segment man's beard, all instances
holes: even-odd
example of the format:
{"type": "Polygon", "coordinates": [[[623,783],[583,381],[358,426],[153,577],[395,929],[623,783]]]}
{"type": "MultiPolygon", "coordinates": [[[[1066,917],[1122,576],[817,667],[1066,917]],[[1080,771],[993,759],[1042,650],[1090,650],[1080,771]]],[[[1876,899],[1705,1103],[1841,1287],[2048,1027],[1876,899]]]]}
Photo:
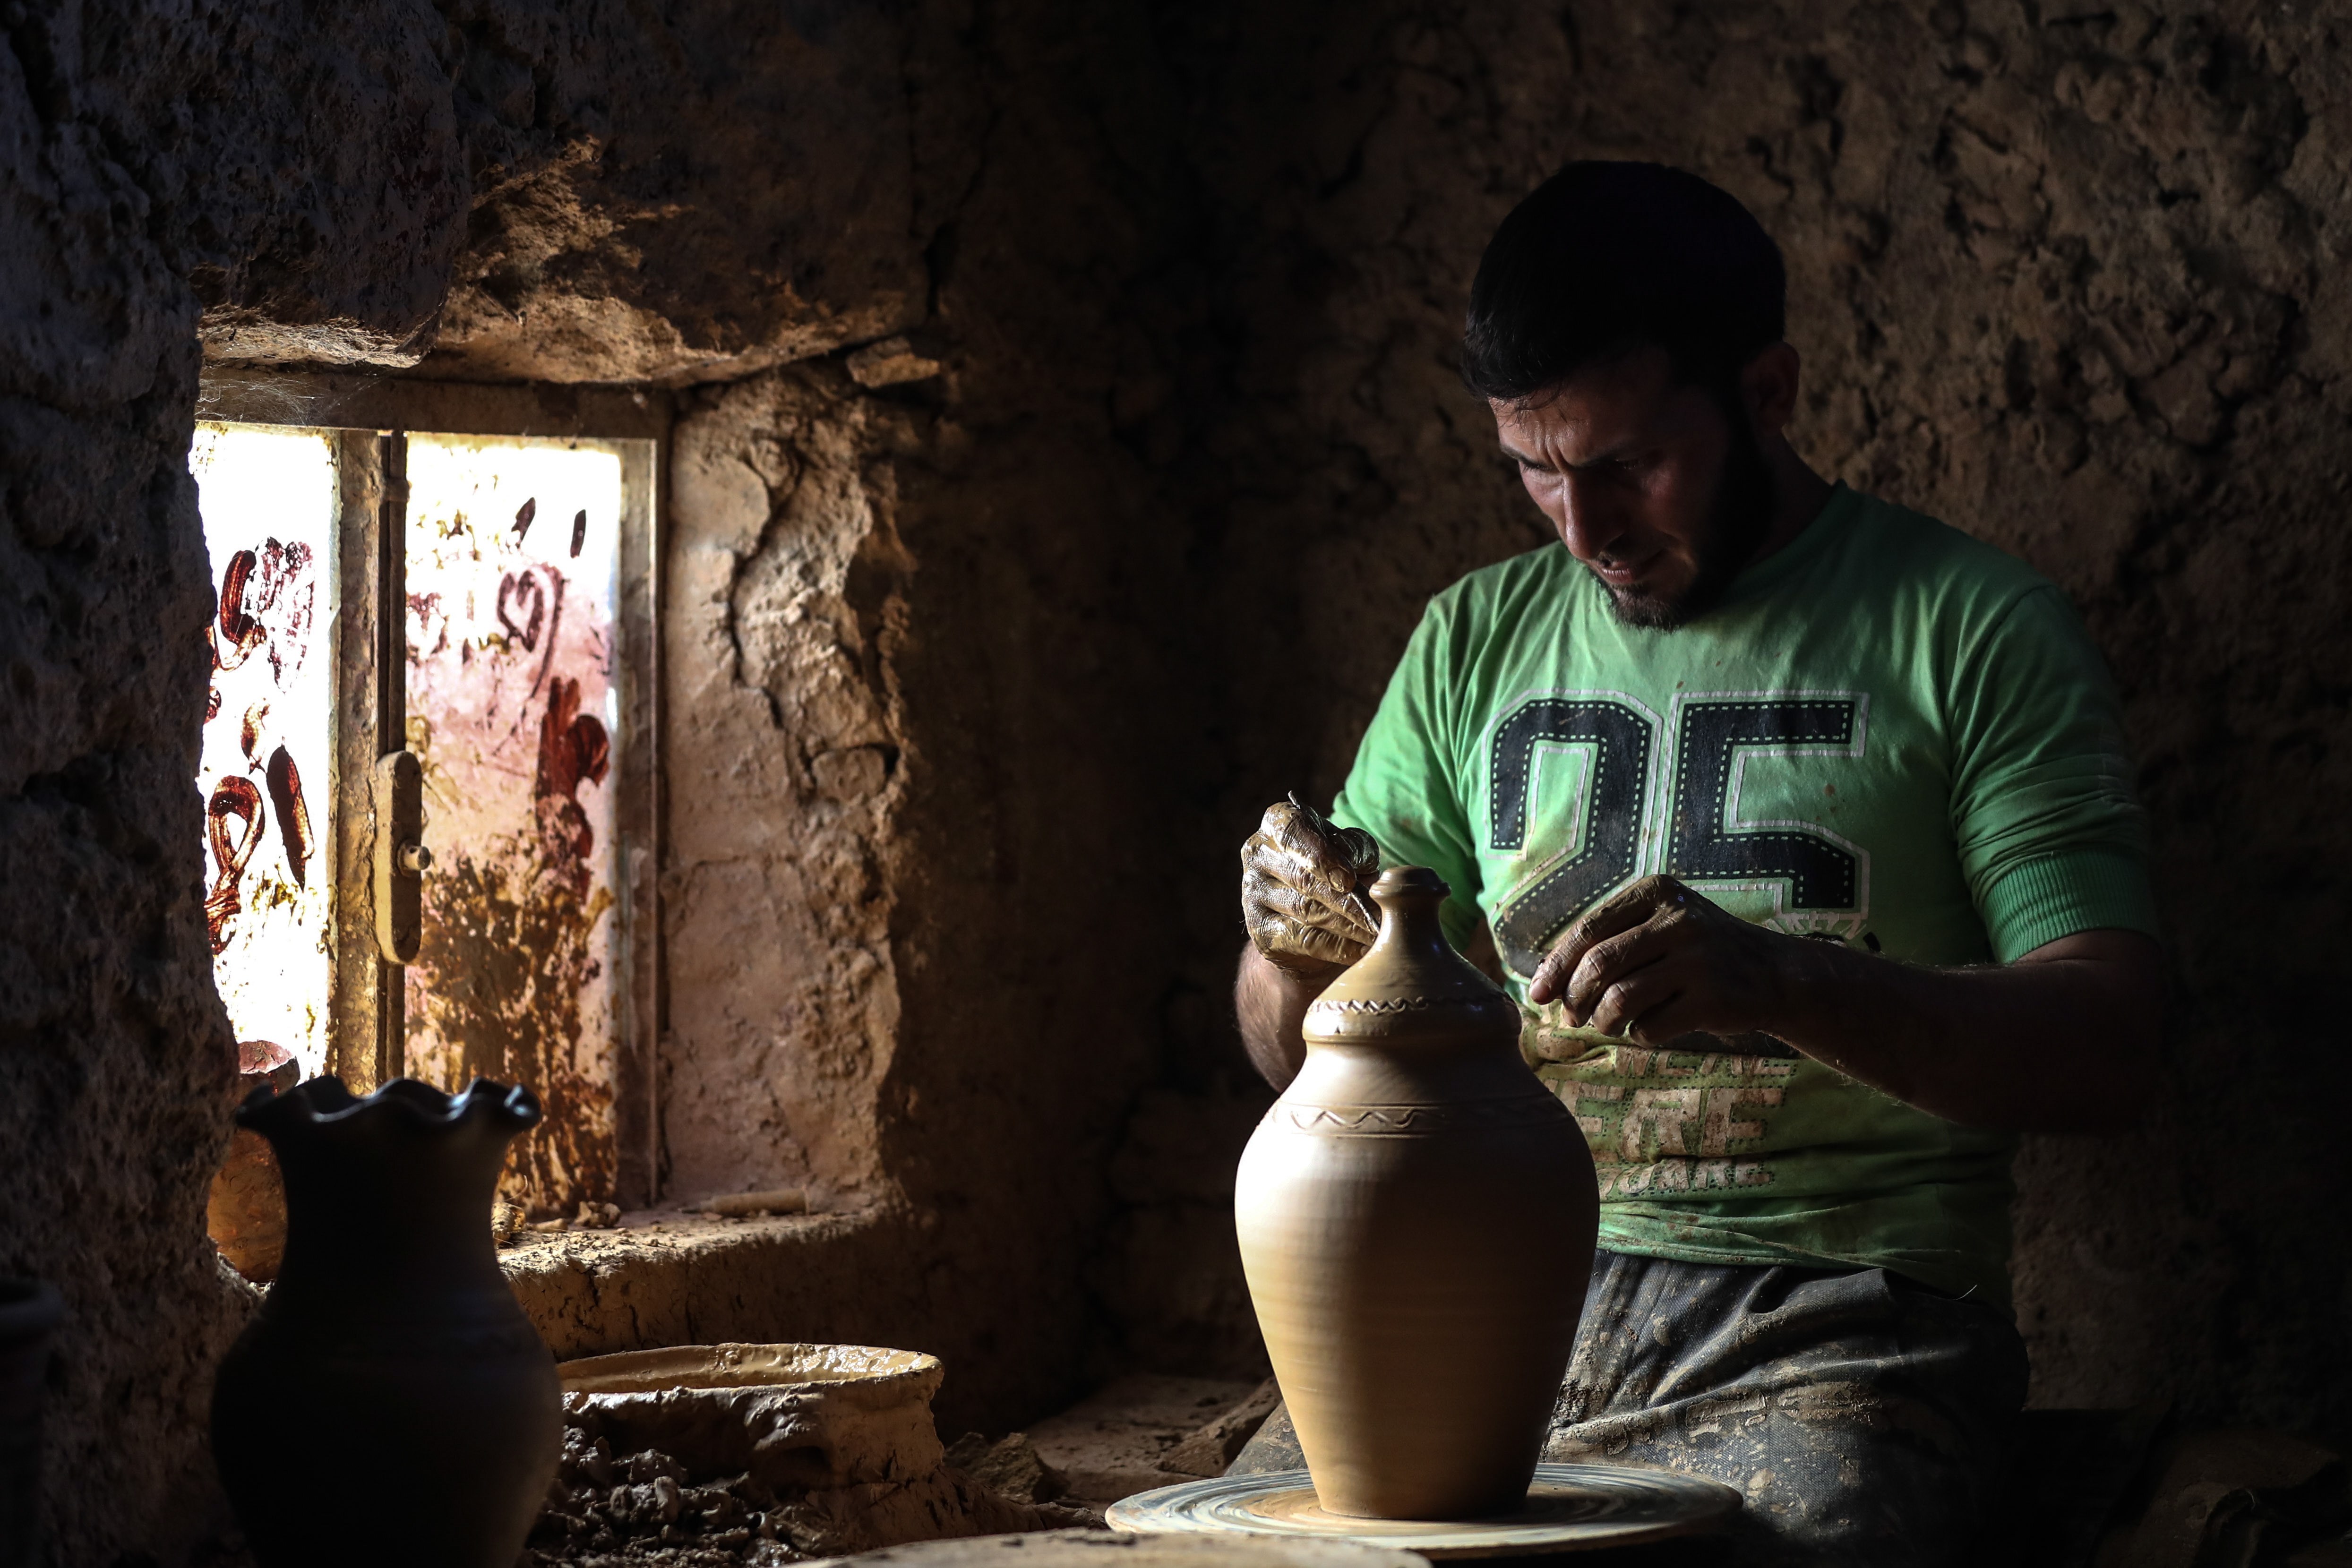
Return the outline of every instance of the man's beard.
{"type": "Polygon", "coordinates": [[[1695,549],[1696,570],[1692,580],[1678,595],[1667,596],[1601,586],[1609,592],[1613,614],[1622,624],[1661,631],[1677,630],[1714,608],[1769,533],[1777,501],[1774,476],[1743,411],[1735,409],[1730,417],[1731,440],[1711,507],[1708,529],[1695,549]]]}

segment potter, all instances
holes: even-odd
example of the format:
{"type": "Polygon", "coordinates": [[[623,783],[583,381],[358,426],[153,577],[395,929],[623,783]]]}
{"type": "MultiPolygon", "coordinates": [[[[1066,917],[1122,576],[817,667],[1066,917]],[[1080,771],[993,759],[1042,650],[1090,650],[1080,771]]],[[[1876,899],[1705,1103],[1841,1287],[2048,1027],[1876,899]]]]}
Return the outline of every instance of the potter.
{"type": "MultiPolygon", "coordinates": [[[[2136,1119],[2164,985],[2141,829],[2109,677],[2063,595],[2021,563],[1937,521],[1823,478],[1790,443],[1801,388],[1779,248],[1734,198],[1693,175],[1654,165],[1587,162],[1566,167],[1508,214],[1482,257],[1464,330],[1464,376],[1491,409],[1499,450],[1559,542],[1472,573],[1431,601],[1328,814],[1278,803],[1244,847],[1238,1015],[1254,1061],[1286,1094],[1319,1094],[1318,1004],[1381,953],[1361,903],[1374,865],[1425,867],[1453,890],[1440,922],[1512,995],[1519,1053],[1590,1140],[1596,1180],[1492,1197],[1429,1190],[1497,1271],[1545,1254],[1597,1196],[1599,1247],[1585,1278],[1559,1287],[1583,1312],[1565,1378],[1528,1372],[1525,1403],[1550,1405],[1545,1457],[1682,1469],[1742,1489],[1744,1554],[1884,1565],[1960,1563],[1987,1549],[2026,1365],[2008,1309],[2008,1166],[2019,1132],[2116,1129],[2136,1119]]],[[[1413,1418],[1362,1405],[1334,1417],[1303,1387],[1236,1461],[1244,1471],[1391,1444],[1413,1418]]],[[[1392,1281],[1359,1258],[1345,1290],[1267,1331],[1279,1367],[1307,1343],[1342,1355],[1392,1281]]],[[[1486,1290],[1479,1267],[1450,1265],[1394,1281],[1433,1297],[1486,1290]]],[[[1402,1244],[1368,1218],[1353,1243],[1366,1259],[1402,1244]]]]}

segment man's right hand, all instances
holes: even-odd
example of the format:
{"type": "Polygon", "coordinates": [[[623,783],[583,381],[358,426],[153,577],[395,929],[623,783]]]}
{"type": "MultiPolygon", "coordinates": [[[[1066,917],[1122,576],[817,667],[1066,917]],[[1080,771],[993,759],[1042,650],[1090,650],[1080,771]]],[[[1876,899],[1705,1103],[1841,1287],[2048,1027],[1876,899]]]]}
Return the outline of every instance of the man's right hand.
{"type": "Polygon", "coordinates": [[[1361,830],[1336,826],[1294,798],[1267,808],[1258,831],[1242,846],[1242,904],[1245,925],[1256,951],[1285,972],[1306,979],[1324,979],[1360,958],[1377,936],[1376,919],[1362,889],[1380,868],[1380,850],[1371,834],[1361,830]]]}

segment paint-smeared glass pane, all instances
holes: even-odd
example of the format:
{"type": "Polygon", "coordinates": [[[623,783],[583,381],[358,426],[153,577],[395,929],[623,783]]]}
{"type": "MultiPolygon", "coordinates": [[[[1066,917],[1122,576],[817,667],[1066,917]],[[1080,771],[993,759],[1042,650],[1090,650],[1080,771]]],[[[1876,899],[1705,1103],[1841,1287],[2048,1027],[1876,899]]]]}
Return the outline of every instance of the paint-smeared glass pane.
{"type": "Polygon", "coordinates": [[[424,763],[426,842],[436,859],[425,875],[422,953],[407,972],[407,1072],[452,1090],[477,1074],[531,1085],[547,1105],[546,1123],[519,1144],[504,1191],[536,1216],[572,1216],[581,1200],[608,1200],[614,1182],[613,1089],[618,965],[613,737],[616,732],[614,660],[621,468],[615,454],[550,444],[412,436],[407,459],[408,740],[424,763]]]}
{"type": "Polygon", "coordinates": [[[331,981],[331,578],[337,482],[331,440],[324,434],[207,424],[198,429],[190,455],[217,601],[208,631],[212,668],[198,782],[205,805],[205,916],[218,986],[238,1039],[273,1040],[295,1053],[307,1077],[325,1069],[331,981]]]}

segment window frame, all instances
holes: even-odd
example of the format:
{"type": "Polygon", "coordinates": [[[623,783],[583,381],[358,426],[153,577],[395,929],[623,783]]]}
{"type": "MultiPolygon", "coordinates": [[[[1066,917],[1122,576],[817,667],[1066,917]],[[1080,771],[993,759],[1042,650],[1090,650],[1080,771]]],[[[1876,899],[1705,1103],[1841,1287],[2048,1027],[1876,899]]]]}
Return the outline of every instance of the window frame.
{"type": "Polygon", "coordinates": [[[376,832],[372,782],[377,760],[406,745],[405,632],[406,456],[410,434],[560,442],[610,451],[620,459],[622,491],[614,680],[621,720],[614,739],[617,944],[623,982],[615,988],[614,1086],[615,1201],[629,1208],[653,1203],[661,1179],[658,1047],[666,1021],[660,888],[664,831],[661,677],[662,528],[673,404],[661,390],[464,383],[318,373],[247,371],[203,378],[197,421],[316,431],[332,440],[338,487],[331,622],[333,631],[333,763],[330,794],[336,881],[327,1071],[362,1094],[404,1073],[405,1023],[401,969],[377,948],[373,873],[376,832]]]}

